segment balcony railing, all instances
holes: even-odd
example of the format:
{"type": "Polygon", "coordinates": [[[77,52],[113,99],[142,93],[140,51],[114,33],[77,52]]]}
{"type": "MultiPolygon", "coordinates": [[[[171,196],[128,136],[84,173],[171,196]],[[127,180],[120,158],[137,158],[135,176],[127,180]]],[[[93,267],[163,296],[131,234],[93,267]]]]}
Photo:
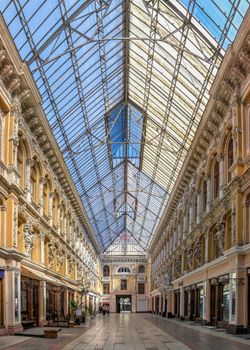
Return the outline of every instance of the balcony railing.
{"type": "Polygon", "coordinates": [[[110,276],[106,277],[103,276],[102,279],[105,283],[106,282],[110,281],[110,276]]]}

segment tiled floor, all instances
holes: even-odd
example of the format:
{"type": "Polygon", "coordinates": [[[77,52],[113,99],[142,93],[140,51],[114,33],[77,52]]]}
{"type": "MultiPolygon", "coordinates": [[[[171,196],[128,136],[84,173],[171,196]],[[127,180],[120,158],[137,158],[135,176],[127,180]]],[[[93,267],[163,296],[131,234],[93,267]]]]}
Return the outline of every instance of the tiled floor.
{"type": "Polygon", "coordinates": [[[63,350],[90,350],[94,349],[103,350],[158,350],[165,350],[169,349],[174,350],[188,350],[189,348],[162,330],[148,322],[142,315],[134,314],[113,314],[102,318],[99,316],[96,321],[95,325],[88,330],[83,335],[66,346],[63,350]]]}
{"type": "Polygon", "coordinates": [[[48,339],[38,338],[16,337],[12,336],[0,337],[0,349],[11,350],[94,350],[189,350],[250,350],[250,340],[237,339],[230,335],[218,333],[213,330],[207,329],[203,327],[190,325],[188,321],[184,323],[176,320],[170,320],[149,314],[112,314],[109,316],[98,315],[95,320],[89,320],[87,324],[83,325],[79,328],[63,329],[59,332],[58,339],[48,339]]]}

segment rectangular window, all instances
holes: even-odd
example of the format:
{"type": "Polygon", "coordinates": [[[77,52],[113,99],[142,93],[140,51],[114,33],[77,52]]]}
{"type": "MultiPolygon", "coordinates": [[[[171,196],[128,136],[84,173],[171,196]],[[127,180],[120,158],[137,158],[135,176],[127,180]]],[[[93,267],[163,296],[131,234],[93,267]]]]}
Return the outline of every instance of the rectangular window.
{"type": "Polygon", "coordinates": [[[107,294],[106,295],[110,294],[110,285],[106,283],[107,284],[103,284],[103,294],[107,294]]]}
{"type": "Polygon", "coordinates": [[[121,282],[121,290],[127,290],[127,280],[126,279],[122,279],[121,282]]]}
{"type": "Polygon", "coordinates": [[[138,283],[138,294],[145,294],[145,284],[143,283],[138,283]]]}

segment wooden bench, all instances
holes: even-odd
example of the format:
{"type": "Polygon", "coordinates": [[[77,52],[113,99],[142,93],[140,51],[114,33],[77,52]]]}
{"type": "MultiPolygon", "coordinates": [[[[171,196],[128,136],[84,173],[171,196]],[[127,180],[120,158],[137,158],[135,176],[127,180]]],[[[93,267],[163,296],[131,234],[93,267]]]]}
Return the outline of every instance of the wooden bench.
{"type": "Polygon", "coordinates": [[[25,320],[21,321],[21,323],[24,329],[32,328],[34,327],[35,321],[31,320],[25,320]]]}
{"type": "Polygon", "coordinates": [[[61,328],[47,327],[49,328],[44,328],[42,329],[44,333],[44,338],[52,339],[56,339],[59,331],[61,331],[61,328]]]}

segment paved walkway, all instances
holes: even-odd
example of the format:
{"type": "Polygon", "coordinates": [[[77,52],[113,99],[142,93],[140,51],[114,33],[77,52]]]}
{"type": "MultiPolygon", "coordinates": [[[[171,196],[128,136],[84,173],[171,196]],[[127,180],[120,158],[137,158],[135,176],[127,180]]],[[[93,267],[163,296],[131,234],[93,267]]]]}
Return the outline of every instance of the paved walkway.
{"type": "Polygon", "coordinates": [[[112,314],[108,316],[99,315],[95,320],[91,320],[85,325],[80,328],[64,329],[58,334],[58,339],[50,339],[19,337],[11,336],[0,337],[0,349],[11,350],[111,350],[214,350],[250,350],[250,340],[244,340],[233,337],[232,335],[222,334],[200,326],[195,326],[191,325],[187,322],[181,322],[177,320],[169,320],[156,315],[146,314],[112,314]]]}
{"type": "Polygon", "coordinates": [[[190,348],[181,343],[171,336],[149,322],[140,314],[111,314],[113,315],[102,317],[99,316],[96,320],[95,324],[81,336],[66,346],[63,350],[93,350],[91,349],[100,350],[159,350],[189,350],[190,348]]]}

